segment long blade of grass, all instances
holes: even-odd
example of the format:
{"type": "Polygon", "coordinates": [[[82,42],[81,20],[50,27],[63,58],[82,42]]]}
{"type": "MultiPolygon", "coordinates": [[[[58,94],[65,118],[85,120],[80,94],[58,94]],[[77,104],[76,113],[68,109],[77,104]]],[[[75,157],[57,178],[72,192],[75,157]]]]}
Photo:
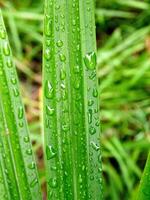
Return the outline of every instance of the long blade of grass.
{"type": "Polygon", "coordinates": [[[147,160],[145,168],[140,182],[139,189],[138,193],[137,194],[137,198],[135,199],[140,200],[149,200],[150,198],[150,155],[149,153],[147,160]]]}
{"type": "Polygon", "coordinates": [[[20,96],[19,85],[15,67],[13,63],[12,55],[7,36],[2,16],[0,11],[0,174],[3,184],[0,184],[0,191],[4,192],[0,193],[0,199],[12,199],[16,200],[20,199],[25,200],[40,200],[41,198],[40,187],[39,187],[37,170],[34,158],[32,153],[32,149],[29,137],[29,133],[26,120],[25,118],[24,109],[20,96]]]}
{"type": "Polygon", "coordinates": [[[99,128],[98,97],[96,75],[96,48],[95,33],[94,10],[94,2],[86,0],[82,1],[77,0],[63,1],[60,0],[56,1],[45,0],[45,16],[44,39],[43,68],[44,104],[44,121],[45,143],[46,166],[47,170],[48,195],[48,199],[101,199],[102,195],[101,170],[101,157],[99,143],[99,128]]]}

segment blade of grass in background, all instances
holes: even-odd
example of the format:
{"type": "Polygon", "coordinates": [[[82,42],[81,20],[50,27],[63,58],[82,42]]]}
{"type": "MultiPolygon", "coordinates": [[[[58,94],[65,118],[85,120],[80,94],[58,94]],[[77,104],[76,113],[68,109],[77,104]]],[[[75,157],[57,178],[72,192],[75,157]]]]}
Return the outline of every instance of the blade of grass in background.
{"type": "Polygon", "coordinates": [[[98,97],[96,71],[96,47],[95,32],[94,9],[94,2],[89,0],[81,1],[77,0],[61,1],[57,1],[45,0],[45,19],[44,34],[43,73],[44,121],[45,143],[45,151],[47,178],[48,199],[101,199],[102,195],[101,162],[101,158],[99,142],[99,124],[98,97]]]}
{"type": "Polygon", "coordinates": [[[32,149],[29,137],[29,133],[26,120],[25,118],[24,109],[21,99],[20,94],[18,80],[15,68],[13,62],[12,55],[2,17],[1,12],[0,13],[0,192],[0,199],[8,199],[39,200],[41,199],[41,194],[38,179],[37,169],[34,158],[32,153],[32,149]]]}

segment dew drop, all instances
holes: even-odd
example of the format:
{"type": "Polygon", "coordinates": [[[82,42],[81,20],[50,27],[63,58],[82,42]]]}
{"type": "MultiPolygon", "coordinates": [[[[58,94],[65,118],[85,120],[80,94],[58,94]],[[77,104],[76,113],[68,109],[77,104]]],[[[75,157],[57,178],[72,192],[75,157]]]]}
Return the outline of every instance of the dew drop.
{"type": "Polygon", "coordinates": [[[91,124],[92,122],[92,109],[89,109],[88,114],[88,123],[91,124]]]}
{"type": "Polygon", "coordinates": [[[17,82],[16,78],[11,78],[11,82],[14,86],[17,82]]]}
{"type": "Polygon", "coordinates": [[[95,124],[98,128],[100,124],[99,120],[98,119],[95,124]]]}
{"type": "Polygon", "coordinates": [[[56,5],[56,10],[59,10],[60,9],[60,5],[56,5]]]}
{"type": "Polygon", "coordinates": [[[51,44],[51,40],[49,39],[46,40],[46,45],[49,47],[51,44]]]}
{"type": "Polygon", "coordinates": [[[32,155],[32,149],[27,149],[26,151],[27,155],[32,155]]]}
{"type": "Polygon", "coordinates": [[[35,162],[33,162],[27,166],[29,167],[27,168],[31,169],[35,169],[35,162]]]}
{"type": "Polygon", "coordinates": [[[58,40],[56,44],[58,47],[62,47],[63,45],[63,41],[62,40],[58,40]]]}
{"type": "Polygon", "coordinates": [[[64,69],[62,68],[61,67],[60,74],[60,79],[63,80],[66,78],[66,73],[64,69]]]}
{"type": "Polygon", "coordinates": [[[29,137],[27,136],[24,137],[24,142],[27,143],[29,142],[29,137]]]}
{"type": "Polygon", "coordinates": [[[95,128],[91,126],[89,129],[90,134],[93,135],[96,133],[96,129],[95,128]]]}
{"type": "Polygon", "coordinates": [[[56,166],[52,166],[51,168],[54,172],[55,170],[56,172],[57,168],[56,166]]]}
{"type": "Polygon", "coordinates": [[[76,26],[76,22],[77,21],[73,20],[72,21],[73,26],[76,26]]]}
{"type": "Polygon", "coordinates": [[[88,106],[92,106],[94,103],[94,101],[93,100],[89,100],[88,102],[88,106]]]}
{"type": "Polygon", "coordinates": [[[94,88],[93,91],[93,97],[98,97],[98,92],[96,88],[94,88]]]}
{"type": "Polygon", "coordinates": [[[12,60],[9,58],[8,59],[6,62],[7,67],[10,68],[13,66],[12,60]]]}
{"type": "Polygon", "coordinates": [[[46,25],[45,30],[46,28],[46,34],[47,36],[51,36],[52,34],[52,21],[49,15],[46,15],[46,25]]]}
{"type": "Polygon", "coordinates": [[[88,52],[84,58],[84,62],[87,68],[91,70],[94,69],[95,69],[96,65],[96,56],[95,52],[90,52],[89,54],[88,52]]]}
{"type": "Polygon", "coordinates": [[[49,160],[55,157],[56,156],[56,152],[54,148],[52,146],[48,145],[46,147],[46,152],[47,160],[49,160]]]}
{"type": "Polygon", "coordinates": [[[13,91],[15,97],[18,97],[19,96],[19,92],[17,88],[14,88],[13,91]]]}
{"type": "Polygon", "coordinates": [[[102,171],[102,167],[99,167],[98,170],[101,174],[102,171]]]}
{"type": "Polygon", "coordinates": [[[94,180],[94,176],[92,174],[90,177],[91,182],[92,181],[94,180]]]}
{"type": "Polygon", "coordinates": [[[54,113],[54,109],[49,106],[46,106],[46,114],[50,116],[52,116],[54,113]]]}
{"type": "Polygon", "coordinates": [[[99,151],[100,147],[94,142],[92,140],[91,145],[92,147],[95,151],[99,151]]]}
{"type": "Polygon", "coordinates": [[[49,186],[52,188],[56,188],[58,185],[57,179],[55,178],[50,178],[48,182],[49,186]]]}
{"type": "Polygon", "coordinates": [[[94,79],[96,76],[96,72],[94,70],[94,73],[93,71],[89,77],[91,80],[95,80],[94,79]]]}
{"type": "Polygon", "coordinates": [[[50,48],[46,48],[45,53],[45,57],[48,61],[49,60],[51,59],[51,53],[50,48]]]}
{"type": "Polygon", "coordinates": [[[75,73],[79,73],[80,72],[80,68],[79,65],[75,65],[74,67],[74,71],[75,73]]]}
{"type": "Polygon", "coordinates": [[[54,90],[50,82],[48,81],[46,81],[45,86],[45,95],[48,99],[52,99],[54,95],[54,90]]]}
{"type": "Polygon", "coordinates": [[[30,185],[32,188],[38,183],[38,179],[36,178],[34,178],[30,184],[30,185]]]}
{"type": "Polygon", "coordinates": [[[68,124],[63,124],[62,126],[62,130],[65,132],[69,131],[69,127],[68,124]]]}
{"type": "Polygon", "coordinates": [[[5,56],[9,56],[10,54],[10,49],[8,43],[9,42],[5,42],[3,47],[3,51],[5,56]]]}
{"type": "Polygon", "coordinates": [[[0,30],[0,37],[1,39],[5,39],[6,37],[6,33],[4,29],[2,27],[0,30]]]}
{"type": "Polygon", "coordinates": [[[79,78],[75,80],[74,83],[74,87],[75,89],[79,89],[80,87],[80,79],[79,78]]]}
{"type": "Polygon", "coordinates": [[[23,107],[21,105],[18,109],[18,118],[21,119],[23,118],[23,107]]]}
{"type": "Polygon", "coordinates": [[[81,174],[79,174],[79,183],[82,183],[83,181],[81,174]]]}
{"type": "Polygon", "coordinates": [[[59,57],[62,62],[65,62],[66,60],[66,58],[64,54],[60,54],[59,57]]]}

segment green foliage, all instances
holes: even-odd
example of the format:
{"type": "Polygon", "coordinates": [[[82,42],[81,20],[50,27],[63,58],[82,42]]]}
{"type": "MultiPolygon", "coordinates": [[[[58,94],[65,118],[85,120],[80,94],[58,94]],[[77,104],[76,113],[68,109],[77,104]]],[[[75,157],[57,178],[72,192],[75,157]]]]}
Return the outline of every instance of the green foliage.
{"type": "Polygon", "coordinates": [[[139,190],[136,197],[137,200],[142,200],[140,199],[145,200],[149,200],[150,198],[150,189],[149,191],[150,185],[150,180],[149,182],[150,178],[150,154],[149,154],[146,165],[144,171],[143,175],[140,182],[139,190]]]}
{"type": "MultiPolygon", "coordinates": [[[[100,112],[102,132],[101,140],[103,156],[104,186],[104,199],[113,200],[120,200],[136,199],[137,189],[141,175],[143,170],[150,145],[150,140],[149,136],[150,128],[149,121],[150,117],[149,88],[150,73],[149,66],[149,33],[150,4],[149,0],[97,0],[96,11],[97,44],[98,46],[98,71],[101,112],[100,112]],[[132,166],[131,164],[128,159],[132,161],[132,166]],[[136,168],[132,167],[133,163],[136,168]]],[[[41,99],[41,63],[42,35],[43,25],[42,21],[43,17],[43,1],[39,0],[12,0],[0,0],[0,7],[2,4],[2,10],[5,20],[14,57],[14,59],[18,72],[20,78],[23,101],[27,109],[27,114],[31,136],[40,174],[40,180],[45,197],[45,176],[41,150],[42,143],[41,134],[42,123],[39,118],[40,114],[39,105],[39,99],[41,99]],[[21,45],[17,45],[19,42],[21,45]]]]}
{"type": "Polygon", "coordinates": [[[44,111],[44,117],[45,147],[48,190],[48,199],[101,199],[101,184],[101,162],[99,140],[99,118],[97,97],[98,97],[96,74],[96,45],[95,38],[94,15],[94,6],[93,1],[75,1],[71,0],[65,2],[61,0],[53,3],[49,0],[47,0],[45,6],[44,46],[44,51],[43,55],[44,63],[43,79],[44,111]]]}
{"type": "Polygon", "coordinates": [[[32,151],[27,124],[24,114],[24,108],[21,100],[17,76],[13,61],[10,47],[8,41],[7,36],[2,17],[1,12],[0,13],[0,192],[0,199],[4,200],[6,199],[10,200],[27,199],[41,199],[40,187],[39,187],[37,171],[35,163],[33,156],[32,151]]]}
{"type": "Polygon", "coordinates": [[[97,21],[98,43],[99,46],[98,51],[98,74],[100,81],[99,89],[101,100],[101,109],[102,137],[101,141],[103,146],[103,157],[104,179],[104,193],[105,199],[135,199],[135,196],[139,182],[148,152],[150,143],[149,136],[149,129],[150,131],[149,120],[150,113],[149,109],[150,105],[149,100],[149,87],[150,83],[149,79],[150,75],[149,67],[150,63],[149,56],[149,40],[150,28],[147,22],[148,10],[150,4],[145,1],[140,2],[145,5],[145,9],[141,7],[136,7],[136,2],[134,9],[131,5],[125,6],[120,5],[125,1],[113,1],[113,4],[109,1],[102,1],[96,11],[100,9],[107,10],[108,15],[103,15],[103,19],[99,14],[100,10],[97,14],[97,21]],[[130,13],[131,18],[117,16],[116,11],[118,11],[130,13]],[[116,12],[112,14],[112,9],[116,12]]]}

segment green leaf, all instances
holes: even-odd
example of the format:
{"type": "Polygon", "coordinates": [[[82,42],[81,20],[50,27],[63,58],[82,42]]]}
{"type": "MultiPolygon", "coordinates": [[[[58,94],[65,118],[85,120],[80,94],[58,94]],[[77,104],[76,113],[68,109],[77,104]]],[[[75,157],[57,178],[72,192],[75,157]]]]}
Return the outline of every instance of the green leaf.
{"type": "Polygon", "coordinates": [[[96,46],[95,31],[94,8],[94,1],[85,0],[85,1],[74,0],[64,1],[60,0],[56,1],[46,0],[45,5],[44,45],[43,62],[43,98],[44,104],[43,109],[45,140],[45,153],[47,177],[48,199],[102,199],[101,156],[99,141],[99,113],[96,70],[96,46]]]}
{"type": "Polygon", "coordinates": [[[137,198],[135,199],[140,200],[149,200],[150,198],[150,155],[149,153],[147,160],[145,168],[140,182],[139,189],[138,193],[137,194],[137,198]]]}
{"type": "Polygon", "coordinates": [[[5,28],[2,16],[0,10],[0,192],[0,200],[20,200],[18,199],[26,200],[41,200],[41,194],[39,185],[38,180],[37,168],[35,162],[32,152],[32,148],[29,137],[29,132],[26,119],[25,114],[24,108],[21,100],[18,80],[16,70],[13,62],[12,55],[5,28]]]}

